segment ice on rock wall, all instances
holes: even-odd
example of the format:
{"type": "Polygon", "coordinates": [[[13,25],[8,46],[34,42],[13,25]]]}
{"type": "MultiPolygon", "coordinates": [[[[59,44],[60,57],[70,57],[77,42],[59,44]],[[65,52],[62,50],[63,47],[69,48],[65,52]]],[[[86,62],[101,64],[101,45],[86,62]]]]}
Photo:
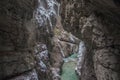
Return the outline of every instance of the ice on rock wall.
{"type": "Polygon", "coordinates": [[[45,44],[39,43],[38,43],[35,48],[35,50],[36,58],[35,56],[37,63],[37,69],[43,72],[46,72],[47,70],[47,63],[46,65],[45,61],[49,60],[47,46],[45,44]]]}
{"type": "Polygon", "coordinates": [[[43,72],[44,72],[48,69],[47,68],[43,61],[40,61],[39,66],[40,66],[40,70],[43,72]]]}
{"type": "Polygon", "coordinates": [[[81,41],[79,45],[78,56],[78,57],[82,57],[82,56],[86,50],[85,45],[83,41],[81,41]]]}
{"type": "Polygon", "coordinates": [[[85,55],[86,49],[85,44],[82,40],[79,44],[78,57],[77,67],[75,69],[78,75],[80,76],[81,75],[80,71],[81,67],[81,63],[83,62],[81,62],[83,58],[84,53],[85,55]]]}
{"type": "Polygon", "coordinates": [[[50,31],[48,29],[50,28],[52,30],[54,22],[53,24],[52,20],[52,16],[58,16],[59,14],[59,8],[60,4],[55,0],[39,0],[38,3],[39,1],[38,7],[35,13],[35,17],[39,25],[39,27],[42,27],[47,25],[49,28],[47,28],[47,31],[50,31]]]}

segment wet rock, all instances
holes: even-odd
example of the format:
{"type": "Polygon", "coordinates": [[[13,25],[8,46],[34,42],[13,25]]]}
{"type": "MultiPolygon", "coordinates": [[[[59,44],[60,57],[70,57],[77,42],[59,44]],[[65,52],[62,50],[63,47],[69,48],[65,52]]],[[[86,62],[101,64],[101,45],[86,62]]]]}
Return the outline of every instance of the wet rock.
{"type": "MultiPolygon", "coordinates": [[[[63,30],[61,31],[58,29],[56,29],[60,31],[59,33],[61,34],[56,34],[53,39],[54,43],[59,47],[62,55],[62,57],[66,57],[73,53],[77,53],[78,49],[78,45],[80,40],[74,36],[70,33],[67,32],[63,30]]],[[[57,33],[57,32],[56,31],[56,33],[57,33]]]]}
{"type": "Polygon", "coordinates": [[[61,80],[61,78],[59,74],[60,74],[60,68],[51,68],[51,72],[53,76],[52,77],[53,80],[61,80]]]}
{"type": "Polygon", "coordinates": [[[54,31],[54,35],[52,39],[53,49],[51,54],[50,52],[50,58],[52,65],[53,80],[56,79],[54,80],[59,80],[60,78],[60,74],[63,63],[63,58],[64,58],[74,53],[77,53],[78,49],[78,44],[80,40],[76,37],[70,33],[69,33],[63,29],[62,25],[61,24],[61,19],[59,15],[57,18],[56,28],[55,26],[54,31]],[[55,70],[58,69],[59,69],[59,72],[55,70]]]}
{"type": "Polygon", "coordinates": [[[61,0],[63,1],[57,0],[2,0],[0,2],[0,60],[0,79],[9,79],[15,77],[14,79],[32,79],[39,80],[37,79],[48,80],[59,80],[60,78],[59,76],[63,62],[63,58],[73,53],[77,53],[79,42],[79,38],[83,40],[86,48],[85,54],[81,60],[81,54],[79,54],[78,65],[77,71],[80,76],[81,80],[116,80],[120,80],[119,73],[120,67],[119,60],[120,54],[119,56],[120,45],[119,41],[120,35],[120,23],[119,25],[120,19],[120,6],[119,8],[120,1],[116,0],[61,0]],[[61,8],[59,7],[61,3],[61,8]],[[38,78],[36,77],[38,73],[38,78]]]}
{"type": "Polygon", "coordinates": [[[32,51],[33,46],[35,43],[35,27],[32,26],[36,26],[34,22],[33,13],[37,5],[37,0],[25,0],[27,1],[21,0],[22,1],[16,0],[11,1],[7,0],[1,0],[0,3],[0,79],[2,80],[6,79],[10,79],[10,78],[18,76],[20,74],[21,76],[21,74],[34,68],[34,64],[35,62],[34,57],[32,51]]]}
{"type": "Polygon", "coordinates": [[[22,74],[14,78],[8,80],[39,80],[38,77],[36,70],[31,70],[33,71],[29,71],[22,74]]]}
{"type": "Polygon", "coordinates": [[[62,10],[61,14],[63,27],[66,30],[70,32],[84,41],[86,48],[86,52],[84,56],[84,58],[82,62],[82,66],[80,71],[81,73],[81,80],[109,80],[118,80],[120,79],[118,75],[120,74],[120,72],[116,70],[120,64],[118,63],[119,61],[119,43],[118,41],[120,40],[119,37],[119,29],[120,29],[119,25],[120,15],[119,11],[120,7],[118,6],[119,2],[119,1],[112,0],[106,1],[108,0],[100,0],[102,1],[96,0],[70,0],[68,1],[62,1],[61,3],[62,7],[61,11],[62,10]],[[97,58],[100,54],[102,57],[97,58]],[[74,7],[73,5],[74,3],[74,7]]]}
{"type": "Polygon", "coordinates": [[[82,40],[79,44],[78,54],[77,59],[77,65],[75,70],[79,77],[80,78],[81,77],[81,73],[82,63],[84,59],[84,55],[86,54],[86,49],[85,45],[83,41],[82,40]]]}
{"type": "Polygon", "coordinates": [[[51,76],[52,76],[50,72],[50,59],[48,54],[48,50],[46,45],[42,43],[37,43],[37,45],[35,47],[35,56],[36,64],[35,64],[37,72],[39,79],[46,80],[51,80],[51,76]]]}
{"type": "Polygon", "coordinates": [[[35,38],[33,37],[35,29],[36,28],[32,26],[35,26],[33,19],[33,10],[34,10],[36,6],[35,5],[37,2],[37,0],[32,0],[28,1],[30,0],[23,1],[25,0],[19,1],[20,0],[14,1],[3,0],[1,1],[0,2],[0,8],[1,6],[0,11],[0,27],[1,25],[0,30],[0,51],[12,51],[20,49],[20,50],[22,49],[29,48],[34,45],[34,42],[35,38]],[[32,44],[31,42],[32,40],[32,44]]]}
{"type": "Polygon", "coordinates": [[[4,52],[0,54],[0,79],[6,79],[8,76],[8,78],[16,75],[19,74],[23,73],[30,70],[34,68],[34,59],[31,53],[27,52],[5,52],[7,53],[4,52]]]}

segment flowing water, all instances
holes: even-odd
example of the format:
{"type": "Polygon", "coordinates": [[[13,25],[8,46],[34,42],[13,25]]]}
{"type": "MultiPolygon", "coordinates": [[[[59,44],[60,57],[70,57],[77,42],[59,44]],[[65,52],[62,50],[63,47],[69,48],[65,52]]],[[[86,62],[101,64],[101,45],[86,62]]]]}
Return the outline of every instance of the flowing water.
{"type": "Polygon", "coordinates": [[[62,71],[61,80],[79,80],[77,75],[75,71],[75,69],[77,65],[77,54],[74,54],[69,57],[64,59],[64,63],[62,67],[62,71]]]}
{"type": "Polygon", "coordinates": [[[62,69],[61,80],[79,80],[78,78],[78,74],[80,76],[81,75],[80,71],[81,67],[81,62],[83,58],[83,56],[86,50],[85,45],[83,41],[81,41],[79,45],[79,49],[77,54],[74,54],[67,58],[64,58],[64,63],[62,67],[62,69]]]}
{"type": "MultiPolygon", "coordinates": [[[[50,33],[51,29],[52,31],[53,29],[56,24],[56,22],[59,22],[58,19],[59,21],[58,17],[59,19],[60,4],[55,0],[37,0],[39,1],[38,5],[39,3],[37,10],[35,12],[35,17],[37,21],[39,26],[37,27],[44,27],[46,28],[46,32],[50,33]]],[[[74,53],[73,55],[69,57],[64,59],[64,63],[62,67],[62,69],[61,80],[79,80],[77,74],[76,76],[75,68],[79,69],[77,67],[77,65],[81,65],[77,63],[81,63],[77,61],[77,57],[76,58],[74,53]]],[[[84,46],[82,42],[79,47],[78,55],[76,55],[80,58],[78,60],[81,61],[81,57],[83,52],[84,52],[83,48],[84,46]]],[[[43,65],[42,62],[41,64],[43,65]]]]}

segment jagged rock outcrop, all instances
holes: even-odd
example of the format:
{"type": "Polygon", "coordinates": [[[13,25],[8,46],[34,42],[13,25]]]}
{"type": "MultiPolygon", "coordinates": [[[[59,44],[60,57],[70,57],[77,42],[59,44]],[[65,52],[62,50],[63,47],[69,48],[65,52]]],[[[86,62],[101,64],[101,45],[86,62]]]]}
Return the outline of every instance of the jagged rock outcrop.
{"type": "MultiPolygon", "coordinates": [[[[57,36],[56,33],[56,29],[53,27],[58,26],[57,22],[57,17],[59,17],[59,10],[60,6],[59,1],[49,0],[25,0],[27,1],[21,0],[22,1],[17,0],[11,1],[7,0],[4,0],[0,1],[0,50],[1,54],[0,55],[0,79],[20,80],[20,79],[24,80],[28,79],[29,80],[59,80],[60,78],[61,67],[63,62],[63,57],[67,56],[72,53],[76,52],[77,50],[78,45],[76,44],[80,41],[76,37],[69,33],[68,33],[62,29],[64,31],[60,31],[61,35],[57,36]],[[57,39],[62,40],[59,42],[56,40],[57,39]],[[65,56],[61,55],[63,51],[65,56]],[[77,42],[77,43],[74,42],[78,41],[77,42]]],[[[59,28],[63,28],[61,24],[59,28]]]]}
{"type": "Polygon", "coordinates": [[[35,67],[37,71],[37,75],[40,75],[38,77],[40,78],[38,79],[46,80],[50,80],[52,75],[51,76],[51,71],[50,66],[51,68],[50,62],[49,53],[46,45],[42,43],[37,43],[37,45],[35,47],[35,67]]]}
{"type": "Polygon", "coordinates": [[[1,0],[0,3],[0,80],[27,80],[60,80],[60,76],[61,68],[63,62],[63,58],[75,53],[79,50],[77,70],[81,80],[120,80],[120,62],[119,64],[120,58],[120,42],[119,44],[120,36],[120,8],[120,0],[60,0],[5,0],[1,0]],[[84,45],[83,51],[78,47],[80,40],[81,38],[84,45]]]}
{"type": "Polygon", "coordinates": [[[0,3],[0,25],[1,23],[0,30],[0,36],[1,34],[0,39],[0,51],[11,51],[21,49],[27,48],[32,46],[33,44],[32,45],[31,40],[34,44],[34,39],[35,39],[33,35],[35,34],[33,33],[31,32],[34,32],[34,28],[35,24],[34,24],[32,19],[33,17],[33,12],[36,6],[37,6],[36,3],[37,5],[37,0],[32,0],[28,1],[30,0],[23,1],[25,0],[19,1],[20,0],[13,1],[5,0],[1,0],[0,3]]]}
{"type": "Polygon", "coordinates": [[[119,48],[120,48],[119,44],[118,40],[119,42],[120,30],[119,32],[120,26],[119,22],[120,18],[120,12],[119,14],[120,7],[118,6],[119,2],[118,0],[100,0],[102,1],[96,0],[73,0],[65,1],[66,0],[62,1],[61,14],[63,21],[62,19],[62,23],[64,27],[67,31],[71,32],[75,35],[82,39],[85,43],[86,48],[86,52],[84,56],[84,60],[82,61],[81,76],[81,80],[118,80],[120,79],[119,74],[120,74],[119,69],[120,69],[119,58],[119,48]]]}
{"type": "Polygon", "coordinates": [[[72,53],[77,52],[77,47],[78,47],[77,43],[79,42],[79,39],[78,39],[74,36],[71,34],[66,32],[62,27],[60,18],[59,13],[60,4],[59,1],[51,0],[40,0],[39,5],[36,12],[34,13],[36,14],[35,17],[38,23],[37,38],[40,42],[46,44],[48,48],[48,52],[50,60],[49,59],[48,63],[49,61],[51,66],[47,69],[49,70],[49,69],[51,70],[52,80],[59,80],[60,78],[61,67],[63,62],[63,58],[67,56],[72,53]],[[77,42],[75,45],[76,40],[77,42]]]}
{"type": "Polygon", "coordinates": [[[35,27],[32,27],[36,25],[35,24],[33,18],[33,12],[37,5],[37,0],[25,0],[27,1],[21,0],[22,1],[16,0],[11,1],[9,0],[1,0],[0,3],[0,58],[0,78],[1,80],[10,79],[17,76],[24,76],[20,74],[25,74],[26,76],[26,78],[25,77],[21,78],[24,80],[27,79],[29,76],[30,80],[32,78],[30,76],[34,75],[36,79],[37,80],[37,75],[35,72],[36,72],[34,68],[34,60],[32,50],[33,46],[34,48],[35,38],[35,27]],[[35,73],[35,75],[33,74],[35,73]]]}
{"type": "Polygon", "coordinates": [[[36,71],[36,70],[33,69],[32,71],[28,71],[24,73],[23,73],[19,76],[17,76],[9,80],[40,80],[38,79],[38,75],[36,71]]]}
{"type": "Polygon", "coordinates": [[[53,49],[51,54],[49,55],[52,57],[50,57],[52,68],[52,73],[54,73],[53,78],[53,80],[59,80],[61,79],[60,75],[61,73],[61,69],[63,64],[63,60],[64,58],[69,56],[74,53],[77,53],[78,51],[78,47],[79,47],[78,45],[80,41],[79,39],[70,33],[69,33],[63,29],[63,26],[61,24],[61,19],[59,15],[57,18],[56,28],[55,26],[54,31],[54,35],[52,39],[53,49]]]}

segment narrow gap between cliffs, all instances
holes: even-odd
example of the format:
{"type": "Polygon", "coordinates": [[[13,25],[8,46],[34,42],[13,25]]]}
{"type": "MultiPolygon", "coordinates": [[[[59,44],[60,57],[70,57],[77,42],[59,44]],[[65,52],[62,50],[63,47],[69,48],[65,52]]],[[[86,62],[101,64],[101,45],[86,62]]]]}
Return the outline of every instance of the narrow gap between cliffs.
{"type": "Polygon", "coordinates": [[[62,80],[79,80],[80,78],[81,73],[80,72],[81,66],[81,62],[83,58],[83,54],[85,53],[85,46],[83,41],[81,41],[79,45],[78,53],[74,53],[66,58],[62,59],[64,60],[64,62],[62,66],[61,79],[62,80]]]}

